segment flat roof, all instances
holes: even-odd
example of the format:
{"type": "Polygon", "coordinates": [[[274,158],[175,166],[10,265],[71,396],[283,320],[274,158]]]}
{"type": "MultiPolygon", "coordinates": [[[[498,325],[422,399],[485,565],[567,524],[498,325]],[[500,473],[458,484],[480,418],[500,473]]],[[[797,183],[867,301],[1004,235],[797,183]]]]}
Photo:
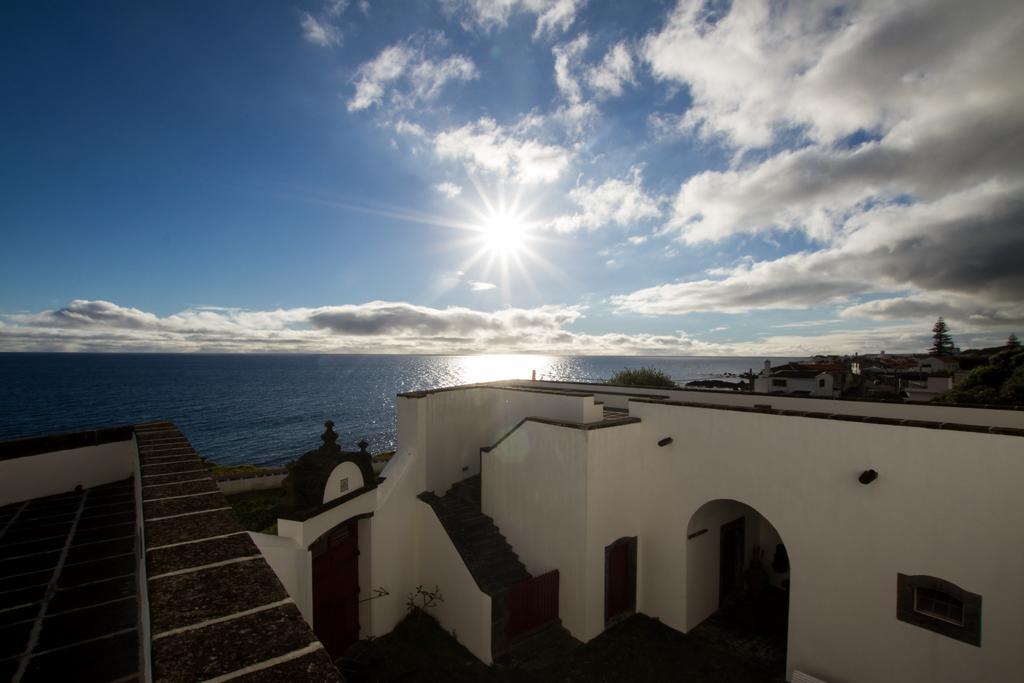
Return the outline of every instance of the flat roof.
{"type": "Polygon", "coordinates": [[[23,681],[84,680],[109,681],[140,676],[140,637],[137,561],[136,512],[133,477],[122,481],[6,505],[0,509],[0,680],[23,681]]]}

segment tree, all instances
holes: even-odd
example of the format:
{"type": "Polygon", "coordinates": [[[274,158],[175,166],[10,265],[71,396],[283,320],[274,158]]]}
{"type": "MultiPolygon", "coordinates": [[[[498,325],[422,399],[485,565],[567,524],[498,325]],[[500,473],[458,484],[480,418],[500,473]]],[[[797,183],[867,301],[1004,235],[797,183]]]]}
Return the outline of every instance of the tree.
{"type": "Polygon", "coordinates": [[[608,382],[611,384],[667,388],[674,389],[679,387],[668,374],[653,367],[648,367],[629,369],[624,369],[615,373],[608,382]]]}
{"type": "Polygon", "coordinates": [[[1007,340],[1006,346],[1013,348],[1016,348],[1020,346],[1020,341],[1015,333],[1011,333],[1007,340]]]}
{"type": "Polygon", "coordinates": [[[932,355],[942,356],[952,354],[954,348],[952,339],[948,332],[948,328],[941,315],[934,325],[932,331],[933,344],[929,351],[932,355]]]}

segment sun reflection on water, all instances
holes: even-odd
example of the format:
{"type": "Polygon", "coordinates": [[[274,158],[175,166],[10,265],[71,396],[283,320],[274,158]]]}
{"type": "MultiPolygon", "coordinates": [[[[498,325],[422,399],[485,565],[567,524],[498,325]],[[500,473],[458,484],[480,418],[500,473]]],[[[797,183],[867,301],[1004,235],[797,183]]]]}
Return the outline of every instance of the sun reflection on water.
{"type": "Polygon", "coordinates": [[[477,355],[461,356],[453,359],[458,383],[476,383],[512,379],[530,379],[535,370],[537,379],[551,375],[556,360],[554,357],[539,355],[510,355],[477,355]]]}

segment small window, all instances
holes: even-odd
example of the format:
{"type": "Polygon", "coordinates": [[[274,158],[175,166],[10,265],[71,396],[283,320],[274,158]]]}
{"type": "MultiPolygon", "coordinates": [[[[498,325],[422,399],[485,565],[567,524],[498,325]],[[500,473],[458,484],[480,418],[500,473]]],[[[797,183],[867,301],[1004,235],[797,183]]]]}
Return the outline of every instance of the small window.
{"type": "Polygon", "coordinates": [[[963,626],[964,606],[962,601],[944,592],[930,588],[919,587],[914,589],[914,610],[920,614],[943,620],[958,626],[963,626]]]}
{"type": "Polygon", "coordinates": [[[933,576],[898,574],[897,589],[897,618],[902,621],[975,646],[981,647],[982,596],[965,590],[950,582],[933,576]]]}
{"type": "Polygon", "coordinates": [[[825,386],[825,380],[823,379],[819,379],[818,383],[818,387],[820,388],[824,388],[825,386]]]}
{"type": "Polygon", "coordinates": [[[349,488],[349,478],[342,478],[340,481],[340,493],[345,493],[349,488]]]}
{"type": "Polygon", "coordinates": [[[779,387],[787,387],[787,380],[783,379],[772,379],[772,386],[779,387]]]}

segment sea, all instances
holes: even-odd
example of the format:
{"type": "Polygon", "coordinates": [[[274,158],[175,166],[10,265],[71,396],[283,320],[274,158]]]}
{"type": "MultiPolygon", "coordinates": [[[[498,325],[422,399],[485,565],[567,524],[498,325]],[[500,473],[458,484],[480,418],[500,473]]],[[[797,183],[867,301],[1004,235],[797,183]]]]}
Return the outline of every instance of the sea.
{"type": "MultiPolygon", "coordinates": [[[[494,355],[455,356],[413,355],[130,354],[102,353],[0,353],[0,440],[159,420],[171,420],[181,428],[201,456],[223,464],[247,463],[279,467],[318,446],[325,420],[333,420],[342,447],[354,449],[358,440],[367,439],[372,453],[394,450],[396,437],[395,397],[397,393],[494,380],[531,378],[566,381],[601,382],[623,368],[656,367],[680,383],[698,379],[728,379],[764,364],[765,357],[658,357],[494,355]]],[[[773,365],[797,359],[771,358],[773,365]]]]}

